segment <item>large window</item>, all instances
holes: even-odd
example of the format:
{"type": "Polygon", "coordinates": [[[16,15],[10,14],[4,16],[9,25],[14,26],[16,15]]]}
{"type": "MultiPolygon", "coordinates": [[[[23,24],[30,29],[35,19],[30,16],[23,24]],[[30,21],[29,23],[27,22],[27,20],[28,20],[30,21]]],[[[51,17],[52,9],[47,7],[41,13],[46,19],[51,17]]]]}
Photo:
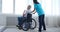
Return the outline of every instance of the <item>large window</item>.
{"type": "MultiPolygon", "coordinates": [[[[32,11],[34,7],[33,2],[33,0],[2,0],[2,13],[11,14],[21,15],[20,14],[22,15],[24,10],[26,10],[27,6],[27,5],[31,5],[32,7],[32,11]]],[[[46,15],[59,15],[59,8],[58,4],[59,6],[58,0],[38,0],[38,2],[40,2],[42,6],[43,10],[44,10],[46,15]]]]}
{"type": "Polygon", "coordinates": [[[27,0],[15,0],[15,14],[21,14],[21,16],[23,12],[26,8],[27,4],[27,0]]]}
{"type": "Polygon", "coordinates": [[[23,15],[22,14],[25,9],[26,11],[27,5],[32,4],[28,2],[32,2],[28,0],[2,0],[2,13],[5,14],[12,14],[21,15],[19,14],[23,15]]]}
{"type": "Polygon", "coordinates": [[[42,0],[38,1],[41,2],[43,10],[45,11],[45,15],[49,15],[54,16],[56,15],[57,17],[60,13],[59,12],[59,0],[42,0]]]}
{"type": "Polygon", "coordinates": [[[42,0],[38,1],[40,2],[44,11],[46,15],[51,15],[52,7],[52,1],[50,0],[42,0]]]}
{"type": "Polygon", "coordinates": [[[13,0],[2,0],[2,13],[7,14],[13,14],[13,0]]]}
{"type": "Polygon", "coordinates": [[[27,6],[30,5],[32,6],[32,10],[33,8],[33,0],[15,0],[15,14],[21,14],[22,15],[24,10],[26,10],[27,6]]]}

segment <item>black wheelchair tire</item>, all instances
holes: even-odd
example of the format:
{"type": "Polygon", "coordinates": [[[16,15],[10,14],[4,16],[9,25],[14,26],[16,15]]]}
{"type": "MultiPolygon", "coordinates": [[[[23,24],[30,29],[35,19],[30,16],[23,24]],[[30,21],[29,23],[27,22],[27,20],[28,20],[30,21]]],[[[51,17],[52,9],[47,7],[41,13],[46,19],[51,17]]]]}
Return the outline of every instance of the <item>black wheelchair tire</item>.
{"type": "Polygon", "coordinates": [[[35,29],[37,25],[37,21],[36,23],[35,19],[32,18],[33,22],[34,20],[35,26],[32,28],[29,29],[35,29]]]}
{"type": "Polygon", "coordinates": [[[28,31],[29,29],[29,22],[26,29],[24,29],[23,25],[24,27],[24,23],[27,23],[27,19],[26,19],[23,21],[22,28],[24,31],[28,31]]]}
{"type": "Polygon", "coordinates": [[[30,29],[35,29],[37,25],[36,21],[35,21],[36,20],[32,18],[33,22],[34,20],[35,25],[33,28],[30,28],[29,23],[27,21],[27,19],[23,20],[22,29],[25,31],[27,31],[30,29]],[[26,30],[23,28],[23,25],[24,23],[28,23],[28,27],[27,26],[26,30]]]}

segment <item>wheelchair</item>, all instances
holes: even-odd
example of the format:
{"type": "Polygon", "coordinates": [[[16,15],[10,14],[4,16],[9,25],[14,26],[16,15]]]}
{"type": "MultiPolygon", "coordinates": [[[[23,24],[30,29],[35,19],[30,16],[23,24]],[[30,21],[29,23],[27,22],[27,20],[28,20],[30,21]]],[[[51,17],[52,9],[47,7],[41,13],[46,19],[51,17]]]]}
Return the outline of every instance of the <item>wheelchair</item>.
{"type": "MultiPolygon", "coordinates": [[[[22,24],[21,27],[22,30],[27,31],[30,29],[35,29],[37,25],[37,22],[34,20],[36,19],[34,19],[28,14],[30,16],[24,19],[22,24]],[[28,18],[31,17],[30,19],[28,18]],[[30,20],[31,20],[31,21],[30,22],[30,20]]],[[[20,27],[17,28],[20,29],[20,27]]]]}

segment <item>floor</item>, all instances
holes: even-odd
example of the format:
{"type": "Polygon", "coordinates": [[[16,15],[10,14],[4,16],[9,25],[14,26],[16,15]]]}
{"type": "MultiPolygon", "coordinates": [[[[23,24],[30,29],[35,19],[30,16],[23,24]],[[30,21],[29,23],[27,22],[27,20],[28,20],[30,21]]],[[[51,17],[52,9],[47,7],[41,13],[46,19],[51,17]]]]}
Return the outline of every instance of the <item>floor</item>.
{"type": "MultiPolygon", "coordinates": [[[[37,28],[33,30],[26,31],[20,30],[17,28],[8,28],[3,32],[38,32],[38,28],[37,28]]],[[[60,28],[47,28],[47,30],[46,31],[42,30],[42,32],[60,32],[60,28]]]]}

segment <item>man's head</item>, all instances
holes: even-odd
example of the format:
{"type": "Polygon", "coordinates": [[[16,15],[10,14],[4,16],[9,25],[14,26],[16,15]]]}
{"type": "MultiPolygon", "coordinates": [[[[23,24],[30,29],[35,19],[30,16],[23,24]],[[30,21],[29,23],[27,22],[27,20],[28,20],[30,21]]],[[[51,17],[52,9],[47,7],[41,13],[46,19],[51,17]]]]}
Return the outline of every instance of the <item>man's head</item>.
{"type": "Polygon", "coordinates": [[[38,4],[40,3],[36,0],[33,0],[33,3],[38,4]]]}
{"type": "Polygon", "coordinates": [[[27,9],[29,9],[27,10],[31,9],[31,5],[28,5],[27,9]]]}

